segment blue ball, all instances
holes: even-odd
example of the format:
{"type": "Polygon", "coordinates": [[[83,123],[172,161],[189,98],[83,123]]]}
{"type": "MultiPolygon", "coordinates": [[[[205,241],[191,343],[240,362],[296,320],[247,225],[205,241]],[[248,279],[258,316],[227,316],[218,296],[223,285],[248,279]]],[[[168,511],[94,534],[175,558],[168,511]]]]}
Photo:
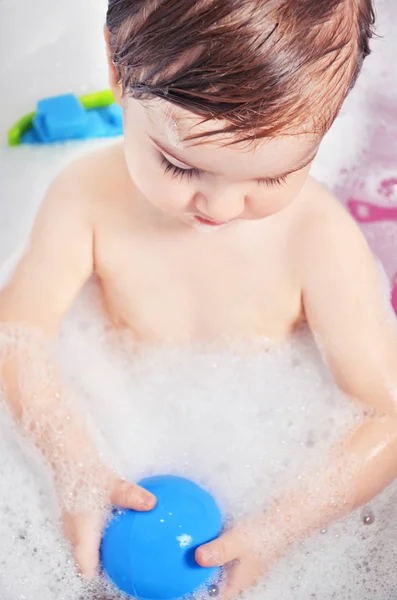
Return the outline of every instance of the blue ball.
{"type": "Polygon", "coordinates": [[[105,531],[101,547],[101,558],[103,569],[118,588],[129,595],[144,600],[175,600],[192,593],[204,584],[215,580],[218,568],[202,568],[195,560],[195,550],[201,545],[211,541],[220,535],[222,528],[222,518],[219,508],[211,495],[192,481],[179,477],[166,475],[147,478],[138,483],[157,497],[157,505],[152,511],[143,513],[130,510],[117,510],[105,531]]]}

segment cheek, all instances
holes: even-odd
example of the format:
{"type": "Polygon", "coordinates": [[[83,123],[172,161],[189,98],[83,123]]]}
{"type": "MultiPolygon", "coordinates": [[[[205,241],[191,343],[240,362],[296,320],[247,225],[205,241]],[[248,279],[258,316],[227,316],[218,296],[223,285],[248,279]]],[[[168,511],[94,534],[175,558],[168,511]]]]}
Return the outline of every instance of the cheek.
{"type": "Polygon", "coordinates": [[[170,175],[165,173],[159,161],[154,154],[152,147],[145,147],[145,143],[139,144],[137,138],[130,140],[125,136],[124,146],[126,162],[130,174],[135,186],[145,197],[150,203],[161,208],[169,210],[177,210],[186,207],[190,202],[193,194],[190,185],[177,179],[173,179],[170,175]]]}
{"type": "Polygon", "coordinates": [[[294,201],[301,191],[308,178],[310,167],[308,167],[303,170],[290,176],[285,184],[279,187],[264,189],[259,189],[258,193],[252,200],[250,204],[250,209],[253,214],[258,217],[262,217],[277,213],[287,207],[294,201]]]}

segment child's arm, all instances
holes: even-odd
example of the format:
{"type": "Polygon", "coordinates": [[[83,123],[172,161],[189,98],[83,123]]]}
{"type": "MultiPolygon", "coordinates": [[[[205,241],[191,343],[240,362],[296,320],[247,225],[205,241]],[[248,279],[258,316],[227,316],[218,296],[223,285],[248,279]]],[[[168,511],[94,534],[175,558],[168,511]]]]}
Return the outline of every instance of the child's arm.
{"type": "Polygon", "coordinates": [[[223,564],[239,558],[239,564],[231,571],[225,598],[232,598],[239,590],[252,584],[290,544],[370,500],[397,477],[397,325],[380,284],[380,273],[361,232],[339,207],[335,207],[328,219],[320,218],[301,231],[300,263],[303,267],[303,302],[307,318],[322,351],[340,387],[350,395],[362,401],[368,410],[368,418],[346,439],[342,440],[321,472],[308,477],[267,511],[262,518],[230,531],[218,540],[197,553],[202,565],[223,564]]]}
{"type": "Polygon", "coordinates": [[[33,441],[52,468],[55,483],[63,511],[65,531],[74,548],[76,560],[85,574],[90,575],[94,573],[98,560],[102,505],[112,502],[121,506],[144,509],[153,506],[153,500],[140,488],[124,481],[104,466],[86,428],[78,406],[63,385],[52,347],[62,320],[93,268],[93,217],[85,191],[86,166],[84,159],[67,168],[54,183],[49,191],[36,221],[30,245],[8,286],[0,294],[0,372],[5,383],[6,397],[11,411],[26,435],[33,441]],[[97,508],[89,515],[82,512],[90,508],[97,508]]]}

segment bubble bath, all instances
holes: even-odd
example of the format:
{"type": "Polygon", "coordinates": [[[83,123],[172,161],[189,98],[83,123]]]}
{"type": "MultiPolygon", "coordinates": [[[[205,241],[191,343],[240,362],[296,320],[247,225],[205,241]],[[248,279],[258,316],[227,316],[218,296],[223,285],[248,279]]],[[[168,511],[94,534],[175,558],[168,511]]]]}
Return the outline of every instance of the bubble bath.
{"type": "MultiPolygon", "coordinates": [[[[364,418],[359,408],[337,389],[308,331],[303,327],[291,341],[275,349],[233,346],[227,349],[187,347],[167,348],[139,347],[113,333],[104,315],[95,280],[87,285],[64,324],[57,349],[65,377],[85,413],[106,462],[124,476],[136,480],[144,476],[164,472],[187,476],[204,485],[216,496],[226,516],[233,521],[262,510],[306,473],[321,469],[332,446],[364,418]]],[[[86,585],[77,575],[69,549],[62,536],[53,485],[42,462],[24,441],[0,402],[0,600],[85,600],[121,597],[112,590],[105,591],[103,582],[86,585]]],[[[71,0],[63,6],[43,0],[33,6],[28,0],[0,0],[0,49],[7,48],[7,58],[0,68],[0,89],[7,89],[12,102],[2,106],[0,125],[3,140],[7,128],[22,115],[30,111],[39,97],[70,91],[80,94],[107,87],[104,49],[101,40],[106,0],[71,0]]],[[[246,600],[332,600],[388,600],[397,597],[397,543],[397,486],[393,485],[370,504],[294,547],[267,575],[257,588],[243,595],[246,600]]],[[[380,32],[385,38],[373,42],[374,54],[367,60],[362,77],[324,143],[312,172],[346,202],[352,197],[381,205],[393,205],[394,195],[385,196],[380,182],[397,177],[395,159],[397,121],[395,73],[388,71],[396,60],[397,6],[384,0],[378,3],[380,32]]],[[[0,149],[0,285],[5,282],[22,249],[46,187],[63,165],[76,155],[105,142],[47,148],[0,149]]],[[[383,262],[390,278],[397,271],[396,222],[364,226],[370,243],[383,262]]]]}

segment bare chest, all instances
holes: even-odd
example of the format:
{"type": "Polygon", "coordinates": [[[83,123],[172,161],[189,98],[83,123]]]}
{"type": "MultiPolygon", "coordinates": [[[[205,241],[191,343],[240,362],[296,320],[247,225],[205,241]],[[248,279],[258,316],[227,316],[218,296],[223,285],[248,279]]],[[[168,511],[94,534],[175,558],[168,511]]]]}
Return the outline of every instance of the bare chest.
{"type": "Polygon", "coordinates": [[[301,318],[301,298],[299,287],[293,279],[281,249],[272,244],[238,243],[228,239],[216,240],[214,234],[208,234],[208,244],[191,239],[150,235],[122,235],[114,236],[104,235],[98,239],[96,250],[96,269],[100,279],[106,306],[112,320],[118,325],[129,327],[136,339],[144,341],[177,342],[190,340],[207,341],[220,338],[244,340],[263,338],[279,341],[287,338],[301,318]]]}

